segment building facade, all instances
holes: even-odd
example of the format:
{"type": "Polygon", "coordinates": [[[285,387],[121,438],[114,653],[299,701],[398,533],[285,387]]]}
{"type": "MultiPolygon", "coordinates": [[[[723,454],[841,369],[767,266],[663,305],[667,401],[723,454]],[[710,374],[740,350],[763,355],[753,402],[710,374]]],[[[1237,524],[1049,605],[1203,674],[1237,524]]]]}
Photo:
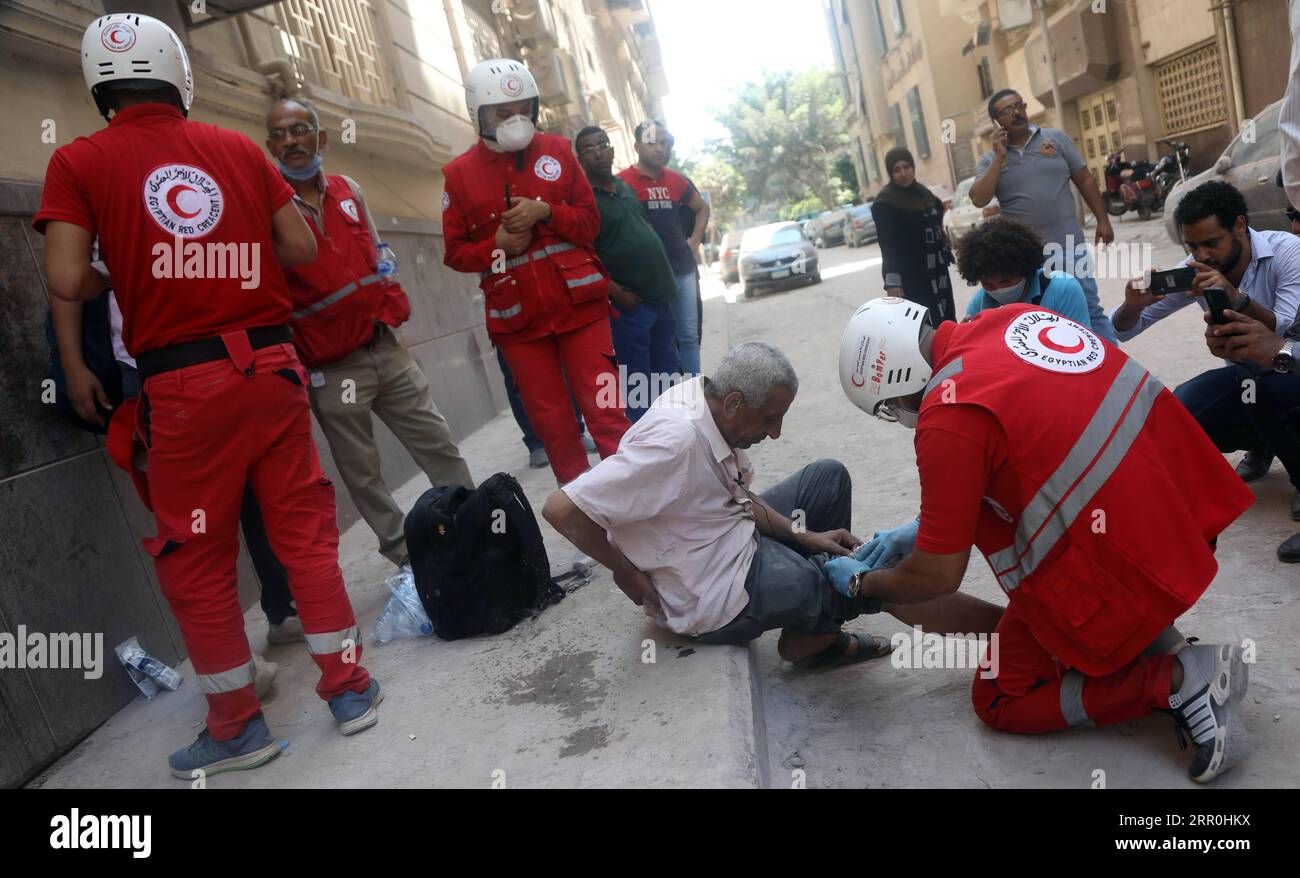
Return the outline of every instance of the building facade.
{"type": "Polygon", "coordinates": [[[1075,141],[1101,187],[1108,155],[1122,149],[1128,159],[1155,159],[1170,148],[1160,142],[1173,139],[1189,143],[1193,172],[1208,167],[1248,120],[1281,98],[1285,89],[1290,45],[1286,0],[1227,0],[1207,6],[1179,0],[1044,0],[1043,9],[1055,54],[1056,84],[1062,107],[1053,107],[1052,70],[1035,0],[825,0],[839,15],[831,34],[846,83],[855,83],[852,58],[868,59],[857,76],[867,78],[860,90],[865,109],[859,115],[875,123],[869,129],[856,117],[847,120],[870,168],[872,143],[881,161],[885,145],[904,141],[917,157],[919,180],[954,184],[973,173],[977,157],[989,148],[994,128],[985,106],[994,91],[1011,87],[1023,96],[1034,124],[1063,128],[1075,141]],[[923,159],[917,119],[946,147],[937,158],[923,159]]]}
{"type": "MultiPolygon", "coordinates": [[[[195,94],[191,118],[241,131],[260,144],[265,139],[264,116],[273,97],[296,94],[312,99],[332,140],[326,154],[328,172],[349,174],[362,185],[383,237],[397,253],[413,316],[399,332],[430,380],[436,402],[460,439],[506,408],[500,374],[484,328],[483,299],[474,278],[444,268],[440,210],[443,165],[476,139],[464,106],[463,77],[479,61],[498,54],[521,58],[534,70],[542,92],[542,128],[565,135],[591,123],[607,129],[623,163],[632,161],[632,130],[640,119],[658,114],[666,87],[653,20],[643,0],[102,0],[11,0],[0,7],[0,83],[6,96],[6,124],[0,134],[0,255],[6,267],[0,306],[4,389],[0,404],[0,550],[5,586],[0,589],[0,631],[102,632],[109,656],[103,678],[87,681],[79,671],[0,670],[0,786],[17,785],[72,746],[138,693],[113,660],[112,646],[133,635],[163,662],[184,658],[183,642],[139,541],[154,529],[125,475],[109,462],[99,438],[66,425],[40,402],[50,358],[44,330],[47,301],[41,258],[43,239],[30,229],[48,159],[58,146],[103,126],[81,76],[79,52],[84,27],[105,12],[132,11],[159,17],[176,29],[192,60],[195,94]]],[[[375,422],[387,483],[399,486],[419,470],[383,425],[375,422]]],[[[245,607],[259,594],[249,565],[241,553],[240,584],[245,607]]],[[[341,527],[359,518],[344,491],[337,494],[341,527]]],[[[336,475],[326,444],[316,434],[326,472],[336,475]]]]}

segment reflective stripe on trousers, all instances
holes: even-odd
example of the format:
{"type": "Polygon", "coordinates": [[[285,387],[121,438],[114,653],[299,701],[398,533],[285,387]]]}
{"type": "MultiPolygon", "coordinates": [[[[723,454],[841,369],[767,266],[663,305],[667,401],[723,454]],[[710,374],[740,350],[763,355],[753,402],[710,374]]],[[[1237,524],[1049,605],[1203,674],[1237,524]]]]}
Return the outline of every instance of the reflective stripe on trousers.
{"type": "Polygon", "coordinates": [[[1001,586],[1008,592],[1018,587],[1023,578],[1032,574],[1119,465],[1142,430],[1150,410],[1163,386],[1134,360],[1129,360],[1120,371],[1085,429],[1060,465],[1038,490],[1020,515],[1013,544],[991,555],[989,559],[1001,586]]]}
{"type": "Polygon", "coordinates": [[[1076,670],[1069,670],[1062,676],[1059,695],[1061,711],[1066,722],[1071,726],[1095,726],[1094,721],[1088,716],[1083,701],[1084,675],[1076,670]]]}
{"type": "Polygon", "coordinates": [[[376,274],[365,277],[358,281],[353,281],[336,291],[298,311],[293,312],[293,319],[300,319],[315,313],[336,303],[361,288],[379,281],[381,277],[376,274]]]}
{"type": "Polygon", "coordinates": [[[208,695],[215,695],[234,691],[253,684],[256,676],[256,665],[251,661],[228,670],[214,674],[196,674],[202,692],[208,695]]]}
{"type": "Polygon", "coordinates": [[[338,653],[350,648],[355,649],[361,645],[359,628],[355,625],[338,631],[305,634],[306,643],[310,653],[314,655],[328,655],[338,653]]]}

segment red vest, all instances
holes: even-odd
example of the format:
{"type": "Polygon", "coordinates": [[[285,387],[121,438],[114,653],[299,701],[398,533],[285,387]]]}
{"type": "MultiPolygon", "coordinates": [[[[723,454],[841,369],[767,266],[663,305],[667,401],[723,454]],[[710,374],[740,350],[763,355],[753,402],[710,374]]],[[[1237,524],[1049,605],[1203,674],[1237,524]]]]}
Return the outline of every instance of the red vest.
{"type": "Polygon", "coordinates": [[[981,312],[971,323],[943,326],[935,342],[935,369],[920,410],[917,431],[926,430],[926,414],[939,405],[977,406],[994,416],[1007,436],[1009,460],[995,473],[981,509],[976,542],[1006,593],[1040,643],[1066,665],[1097,677],[1126,665],[1202,595],[1218,569],[1210,542],[1253,503],[1253,496],[1182,404],[1136,361],[1072,321],[1033,305],[1009,305],[981,312]]]}
{"type": "Polygon", "coordinates": [[[382,285],[376,271],[375,247],[361,206],[344,176],[325,176],[326,187],[322,195],[320,223],[309,211],[302,212],[317,241],[317,258],[312,263],[284,270],[292,299],[294,343],[302,361],[309,366],[322,366],[350,354],[372,338],[376,320],[396,328],[410,317],[410,304],[400,285],[382,285]]]}
{"type": "Polygon", "coordinates": [[[479,142],[444,167],[443,225],[446,242],[445,264],[456,270],[478,272],[485,303],[486,328],[493,342],[521,342],[573,330],[610,317],[609,279],[592,246],[600,223],[595,197],[567,139],[539,132],[522,154],[495,153],[479,142]],[[506,204],[507,187],[513,201],[539,198],[552,206],[551,220],[535,225],[527,252],[511,258],[496,254],[494,239],[506,204]]]}

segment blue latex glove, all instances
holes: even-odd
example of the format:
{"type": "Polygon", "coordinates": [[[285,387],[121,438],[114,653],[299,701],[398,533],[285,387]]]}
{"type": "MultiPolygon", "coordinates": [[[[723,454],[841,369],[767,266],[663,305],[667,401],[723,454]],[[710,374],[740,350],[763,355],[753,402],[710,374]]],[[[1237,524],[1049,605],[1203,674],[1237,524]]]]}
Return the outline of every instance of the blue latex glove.
{"type": "Polygon", "coordinates": [[[828,560],[824,566],[824,571],[837,592],[846,597],[851,597],[849,587],[851,578],[856,574],[867,572],[870,567],[850,556],[842,556],[828,560]]]}
{"type": "Polygon", "coordinates": [[[876,532],[872,540],[865,543],[856,550],[854,558],[865,564],[868,571],[885,566],[905,556],[913,551],[919,527],[919,521],[914,519],[890,530],[876,532]]]}

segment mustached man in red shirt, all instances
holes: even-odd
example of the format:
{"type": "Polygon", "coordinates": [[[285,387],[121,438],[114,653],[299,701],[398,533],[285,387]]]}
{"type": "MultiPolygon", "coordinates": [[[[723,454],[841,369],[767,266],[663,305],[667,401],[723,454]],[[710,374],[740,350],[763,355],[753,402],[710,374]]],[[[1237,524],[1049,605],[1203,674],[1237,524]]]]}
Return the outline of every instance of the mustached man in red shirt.
{"type": "Polygon", "coordinates": [[[169,757],[172,774],[187,778],[259,766],[280,753],[254,692],[255,669],[236,588],[239,509],[247,482],[261,505],[269,541],[286,571],[311,654],[322,674],[317,690],[345,735],[376,724],[380,687],[360,664],[360,634],[338,565],[334,488],[321,469],[312,439],[305,376],[288,334],[292,305],[281,267],[308,263],[317,257],[315,240],[293,202],[291,189],[247,136],[186,119],[194,95],[188,58],[176,34],[162,22],[144,15],[124,13],[100,17],[87,28],[82,42],[83,74],[108,127],[59,148],[51,157],[35,228],[46,235],[44,258],[50,293],[69,302],[98,297],[106,282],[91,266],[91,245],[97,235],[123,315],[123,343],[138,365],[144,386],[136,404],[119,406],[110,423],[109,447],[115,461],[129,471],[156,520],[157,536],[145,540],[208,703],[206,728],[194,743],[169,757]],[[147,473],[136,466],[147,454],[147,473]]]}
{"type": "Polygon", "coordinates": [[[1189,776],[1198,783],[1212,780],[1242,756],[1244,736],[1234,709],[1246,692],[1249,671],[1241,647],[1232,643],[1190,644],[1172,625],[1206,590],[1218,569],[1214,551],[1216,538],[1254,499],[1185,408],[1143,366],[1080,324],[1037,306],[1018,303],[983,312],[968,322],[931,327],[926,309],[899,297],[869,300],[852,316],[841,340],[840,383],[855,406],[914,428],[922,507],[917,520],[878,535],[852,558],[833,559],[826,567],[833,584],[844,593],[900,604],[919,603],[958,590],[974,545],[983,554],[1008,600],[972,689],[976,714],[994,729],[1016,733],[1037,733],[1137,719],[1156,711],[1170,712],[1195,745],[1189,776]]]}
{"type": "Polygon", "coordinates": [[[592,190],[565,137],[536,132],[540,95],[531,73],[518,61],[497,58],[477,65],[466,78],[467,107],[480,139],[446,166],[442,211],[448,268],[479,274],[485,301],[487,333],[507,361],[531,425],[542,442],[558,482],[563,485],[588,470],[588,460],[573,411],[570,388],[602,459],[614,454],[629,423],[622,408],[610,325],[609,277],[592,248],[601,220],[592,190]]]}

